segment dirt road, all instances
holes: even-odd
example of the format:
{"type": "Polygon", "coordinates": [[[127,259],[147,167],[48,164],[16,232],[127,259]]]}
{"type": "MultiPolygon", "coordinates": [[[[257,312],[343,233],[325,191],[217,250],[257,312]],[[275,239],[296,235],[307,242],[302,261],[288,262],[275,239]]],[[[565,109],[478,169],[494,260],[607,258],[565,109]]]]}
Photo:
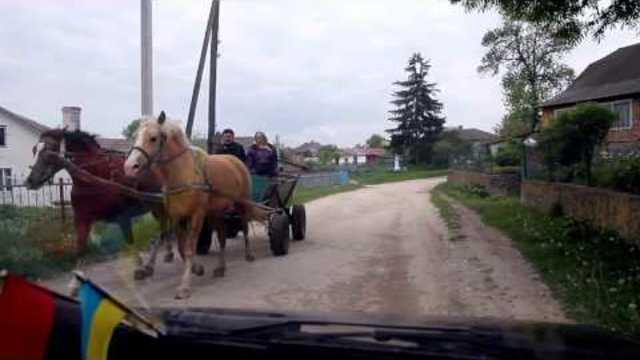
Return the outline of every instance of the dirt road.
{"type": "MultiPolygon", "coordinates": [[[[430,179],[373,186],[357,191],[335,195],[307,204],[308,224],[308,237],[305,241],[292,243],[288,257],[271,257],[264,232],[257,228],[253,240],[257,260],[251,264],[244,260],[241,240],[230,240],[227,276],[221,279],[212,279],[212,270],[216,259],[214,254],[200,257],[206,268],[206,275],[194,278],[192,299],[179,301],[172,299],[179,280],[179,260],[173,264],[158,263],[154,277],[140,282],[133,282],[131,261],[124,258],[85,269],[88,275],[129,301],[145,305],[177,305],[327,311],[364,311],[409,314],[473,316],[565,321],[562,311],[532,269],[502,235],[483,226],[472,212],[463,210],[463,239],[455,241],[448,240],[447,230],[429,199],[429,190],[443,179],[430,179]]],[[[59,279],[49,284],[64,289],[65,281],[59,279]]]]}

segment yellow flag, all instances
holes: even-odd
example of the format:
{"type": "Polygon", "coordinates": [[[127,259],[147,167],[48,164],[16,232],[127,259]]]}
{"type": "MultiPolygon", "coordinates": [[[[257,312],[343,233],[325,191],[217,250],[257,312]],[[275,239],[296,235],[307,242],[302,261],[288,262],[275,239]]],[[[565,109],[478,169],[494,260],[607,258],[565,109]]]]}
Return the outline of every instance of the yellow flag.
{"type": "Polygon", "coordinates": [[[90,331],[89,340],[87,345],[86,360],[106,360],[108,352],[109,346],[113,331],[126,314],[120,307],[105,298],[99,305],[93,317],[92,325],[90,331]]]}

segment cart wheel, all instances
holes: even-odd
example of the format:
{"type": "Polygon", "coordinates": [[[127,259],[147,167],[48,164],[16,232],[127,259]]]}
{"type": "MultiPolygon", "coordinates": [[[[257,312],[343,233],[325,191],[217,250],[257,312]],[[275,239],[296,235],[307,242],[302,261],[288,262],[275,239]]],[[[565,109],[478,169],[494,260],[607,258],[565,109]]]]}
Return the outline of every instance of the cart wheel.
{"type": "Polygon", "coordinates": [[[275,213],[271,218],[269,224],[269,235],[271,251],[274,256],[279,256],[286,255],[288,252],[290,238],[289,223],[289,219],[287,215],[283,213],[275,213]]]}
{"type": "Polygon", "coordinates": [[[306,211],[304,205],[298,204],[292,206],[292,222],[291,226],[293,235],[293,239],[299,241],[304,239],[306,235],[306,211]]]}

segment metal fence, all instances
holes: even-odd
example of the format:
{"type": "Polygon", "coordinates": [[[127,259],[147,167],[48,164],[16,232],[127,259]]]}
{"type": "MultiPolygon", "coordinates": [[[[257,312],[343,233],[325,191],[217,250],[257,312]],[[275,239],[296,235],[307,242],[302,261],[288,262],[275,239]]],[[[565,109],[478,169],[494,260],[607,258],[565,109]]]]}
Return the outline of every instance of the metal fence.
{"type": "Polygon", "coordinates": [[[301,175],[297,185],[303,188],[307,188],[327,186],[340,185],[346,185],[349,181],[349,175],[348,171],[336,171],[334,172],[330,172],[307,174],[301,175]]]}
{"type": "Polygon", "coordinates": [[[60,178],[48,183],[36,190],[30,190],[24,183],[24,179],[10,178],[3,181],[0,185],[0,206],[6,205],[20,207],[53,207],[68,206],[70,201],[70,195],[72,186],[72,182],[68,179],[60,178]]]}

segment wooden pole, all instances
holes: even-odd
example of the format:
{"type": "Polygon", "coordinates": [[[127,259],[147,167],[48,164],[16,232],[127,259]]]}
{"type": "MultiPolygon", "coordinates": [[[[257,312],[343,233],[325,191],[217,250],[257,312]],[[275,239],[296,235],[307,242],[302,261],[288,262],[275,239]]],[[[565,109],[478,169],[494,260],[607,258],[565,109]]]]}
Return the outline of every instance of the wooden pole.
{"type": "Polygon", "coordinates": [[[214,16],[217,1],[214,0],[212,3],[205,32],[204,40],[202,45],[200,58],[196,75],[189,111],[185,132],[187,137],[191,138],[193,125],[198,99],[201,81],[207,54],[207,50],[211,33],[211,30],[213,26],[214,16]]]}
{"type": "Polygon", "coordinates": [[[63,226],[66,222],[65,208],[64,189],[64,182],[63,178],[59,178],[59,195],[60,201],[61,215],[61,219],[63,226]]]}
{"type": "MultiPolygon", "coordinates": [[[[215,151],[215,147],[216,109],[216,84],[217,76],[218,40],[219,18],[220,0],[213,0],[212,4],[213,10],[213,20],[211,28],[210,57],[209,98],[207,144],[207,152],[212,155],[215,151]]],[[[197,253],[201,255],[207,253],[210,246],[213,229],[212,225],[206,218],[199,235],[197,253]]]]}

